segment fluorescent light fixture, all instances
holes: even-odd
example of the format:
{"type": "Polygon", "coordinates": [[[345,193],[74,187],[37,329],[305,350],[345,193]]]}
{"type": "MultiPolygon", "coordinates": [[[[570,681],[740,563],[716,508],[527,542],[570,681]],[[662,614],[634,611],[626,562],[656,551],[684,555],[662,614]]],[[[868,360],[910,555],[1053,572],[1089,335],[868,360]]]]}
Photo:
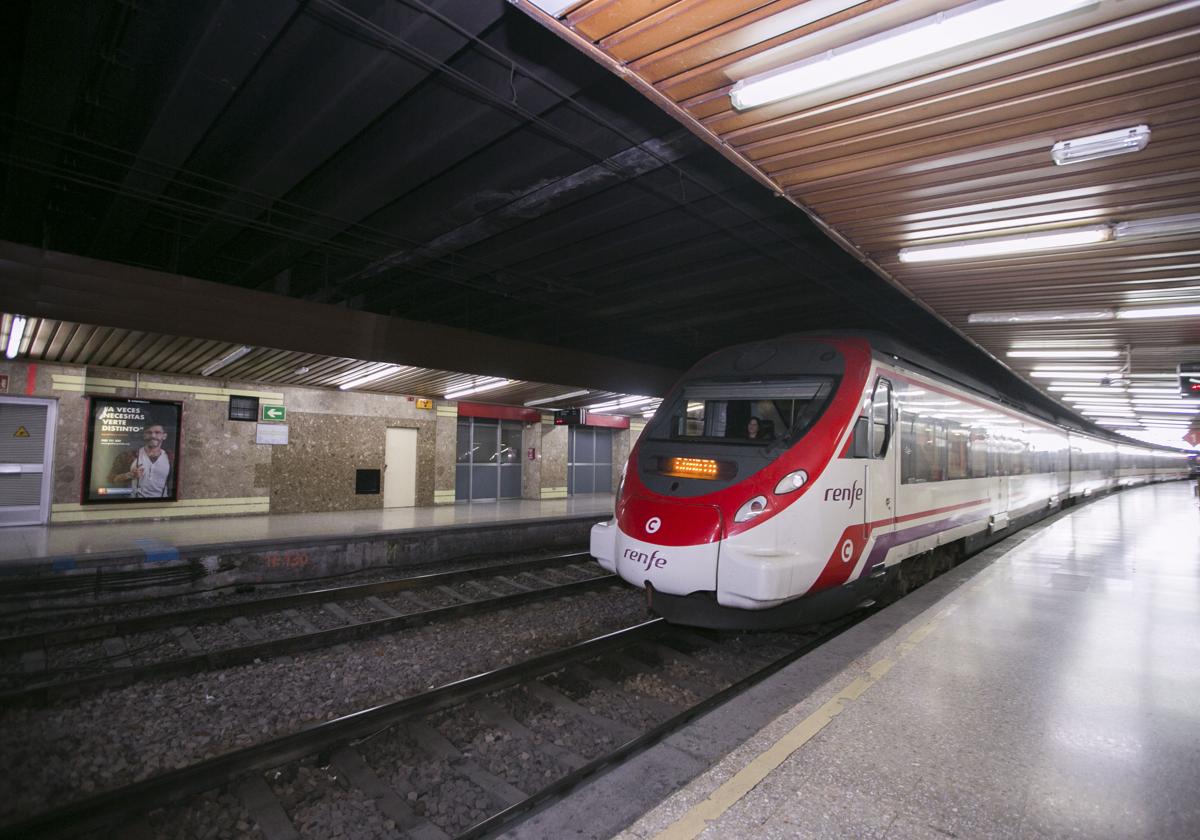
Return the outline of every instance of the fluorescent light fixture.
{"type": "Polygon", "coordinates": [[[1080,350],[1010,350],[1005,354],[1010,358],[1045,358],[1068,359],[1093,359],[1120,358],[1120,350],[1100,350],[1082,349],[1080,350]]]}
{"type": "Polygon", "coordinates": [[[660,399],[656,397],[631,396],[633,395],[612,400],[612,399],[584,407],[591,412],[640,406],[660,399]]]}
{"type": "Polygon", "coordinates": [[[1117,319],[1164,318],[1195,317],[1200,316],[1200,304],[1194,305],[1138,308],[1130,308],[1122,309],[1117,312],[1117,319]]]}
{"type": "Polygon", "coordinates": [[[1096,321],[1111,320],[1116,316],[1113,309],[1101,309],[1028,311],[1024,312],[988,312],[972,313],[968,315],[968,324],[995,324],[1050,323],[1064,321],[1096,321]]]}
{"type": "Polygon", "coordinates": [[[978,41],[1071,11],[1096,4],[1099,0],[979,0],[873,36],[835,48],[787,66],[740,81],[730,91],[731,102],[736,109],[743,110],[816,90],[978,41]]]}
{"type": "Polygon", "coordinates": [[[1044,340],[1018,340],[1011,341],[1010,349],[1015,350],[1044,349],[1111,349],[1113,345],[1112,339],[1093,339],[1059,340],[1050,341],[1044,340]]]}
{"type": "Polygon", "coordinates": [[[1124,395],[1124,389],[1114,386],[1095,386],[1071,384],[1069,385],[1049,385],[1046,390],[1056,392],[1060,392],[1078,394],[1110,394],[1114,396],[1124,395]]]}
{"type": "Polygon", "coordinates": [[[912,246],[900,249],[898,259],[904,263],[943,261],[1007,255],[1017,253],[1032,252],[1100,243],[1111,240],[1113,233],[1109,225],[1090,225],[1092,226],[1063,229],[1024,234],[964,240],[936,244],[912,246]]]}
{"type": "Polygon", "coordinates": [[[551,403],[582,396],[587,395],[591,391],[587,389],[581,389],[552,397],[542,398],[525,402],[523,406],[529,407],[551,403]]]}
{"type": "Polygon", "coordinates": [[[582,0],[527,0],[531,5],[556,18],[560,17],[569,9],[574,6],[581,4],[582,0]]]}
{"type": "Polygon", "coordinates": [[[1186,234],[1200,232],[1200,212],[1153,219],[1136,220],[1118,223],[1114,230],[1114,236],[1118,239],[1186,234]]]}
{"type": "Polygon", "coordinates": [[[208,376],[240,359],[251,351],[252,347],[244,345],[232,351],[222,358],[211,363],[201,370],[201,376],[208,376]]]}
{"type": "Polygon", "coordinates": [[[1113,373],[1054,370],[1043,370],[1045,371],[1033,370],[1029,375],[1034,378],[1057,379],[1091,381],[1099,382],[1112,376],[1113,373]]]}
{"type": "Polygon", "coordinates": [[[451,400],[455,400],[470,395],[500,388],[514,383],[518,380],[513,380],[500,377],[489,377],[477,381],[477,385],[452,391],[444,395],[444,399],[451,400]]]}
{"type": "Polygon", "coordinates": [[[5,354],[6,358],[11,359],[15,358],[18,354],[23,337],[27,321],[26,317],[21,315],[13,315],[10,327],[10,333],[7,344],[5,354]]]}
{"type": "Polygon", "coordinates": [[[1051,156],[1056,165],[1061,165],[1094,160],[1116,155],[1138,152],[1145,148],[1149,141],[1151,132],[1147,125],[1136,126],[1058,142],[1054,144],[1051,150],[1051,156]]]}
{"type": "Polygon", "coordinates": [[[1031,369],[1031,373],[1061,373],[1068,376],[1075,374],[1099,374],[1119,372],[1120,368],[1114,365],[1107,364],[1101,365],[1086,365],[1055,364],[1050,366],[1036,366],[1031,369]]]}
{"type": "Polygon", "coordinates": [[[348,390],[389,377],[399,372],[410,369],[405,366],[390,364],[386,364],[379,367],[374,368],[371,372],[339,385],[339,390],[348,390]]]}

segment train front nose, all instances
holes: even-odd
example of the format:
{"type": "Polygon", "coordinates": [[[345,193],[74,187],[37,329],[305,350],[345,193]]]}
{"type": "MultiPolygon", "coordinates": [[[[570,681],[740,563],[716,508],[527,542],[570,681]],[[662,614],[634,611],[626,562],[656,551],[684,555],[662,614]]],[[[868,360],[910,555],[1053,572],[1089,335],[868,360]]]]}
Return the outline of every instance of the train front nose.
{"type": "Polygon", "coordinates": [[[624,506],[618,515],[613,554],[616,572],[629,583],[642,587],[649,583],[659,592],[675,595],[684,595],[703,590],[712,591],[716,586],[722,523],[720,510],[714,506],[687,504],[634,497],[624,506]]]}

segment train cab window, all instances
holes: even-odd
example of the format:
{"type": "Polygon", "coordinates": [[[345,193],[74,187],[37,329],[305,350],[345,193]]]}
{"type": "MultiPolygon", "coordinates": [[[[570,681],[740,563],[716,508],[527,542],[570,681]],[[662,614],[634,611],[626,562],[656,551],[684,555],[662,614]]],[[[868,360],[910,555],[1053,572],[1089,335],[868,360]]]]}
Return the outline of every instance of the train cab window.
{"type": "Polygon", "coordinates": [[[887,453],[892,435],[893,421],[893,409],[892,386],[890,381],[881,378],[877,382],[872,399],[871,417],[872,437],[872,458],[883,458],[887,453]]]}
{"type": "Polygon", "coordinates": [[[808,377],[788,381],[749,383],[697,383],[685,386],[682,395],[675,400],[672,410],[663,416],[670,417],[665,436],[660,424],[650,432],[654,438],[661,438],[767,446],[781,440],[789,445],[799,439],[821,415],[835,390],[836,382],[832,377],[808,377]]]}

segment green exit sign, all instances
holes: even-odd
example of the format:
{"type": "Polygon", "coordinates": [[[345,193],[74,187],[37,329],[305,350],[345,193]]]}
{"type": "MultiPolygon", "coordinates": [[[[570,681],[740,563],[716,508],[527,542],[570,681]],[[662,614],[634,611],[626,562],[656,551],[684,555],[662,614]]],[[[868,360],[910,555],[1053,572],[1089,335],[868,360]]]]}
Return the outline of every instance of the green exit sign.
{"type": "Polygon", "coordinates": [[[271,405],[263,404],[260,407],[262,421],[284,421],[286,418],[286,407],[279,405],[271,405]]]}

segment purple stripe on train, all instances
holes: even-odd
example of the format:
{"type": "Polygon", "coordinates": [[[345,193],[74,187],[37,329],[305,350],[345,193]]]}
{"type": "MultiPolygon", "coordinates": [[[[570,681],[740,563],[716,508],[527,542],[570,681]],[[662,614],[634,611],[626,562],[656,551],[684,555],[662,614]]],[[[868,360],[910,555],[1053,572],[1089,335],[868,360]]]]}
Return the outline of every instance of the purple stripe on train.
{"type": "Polygon", "coordinates": [[[889,550],[895,546],[976,521],[987,518],[987,512],[980,515],[979,511],[968,511],[948,518],[925,523],[885,534],[877,538],[858,578],[864,577],[875,565],[883,560],[889,550]]]}

